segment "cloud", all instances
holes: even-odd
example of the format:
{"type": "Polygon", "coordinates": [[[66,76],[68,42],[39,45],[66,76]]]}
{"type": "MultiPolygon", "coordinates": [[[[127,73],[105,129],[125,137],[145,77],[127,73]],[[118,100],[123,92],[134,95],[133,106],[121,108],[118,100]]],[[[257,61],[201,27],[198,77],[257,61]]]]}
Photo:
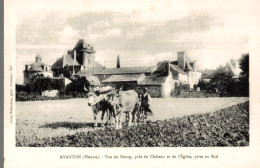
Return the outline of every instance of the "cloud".
{"type": "MultiPolygon", "coordinates": [[[[222,6],[216,5],[216,3],[201,3],[185,1],[166,1],[162,3],[152,2],[148,1],[134,2],[122,5],[122,2],[114,3],[113,7],[109,7],[109,3],[105,2],[98,6],[95,1],[81,2],[80,7],[76,8],[79,4],[67,1],[64,8],[60,6],[52,10],[41,10],[41,5],[37,6],[36,10],[29,10],[27,15],[17,22],[16,31],[17,55],[18,62],[25,58],[33,61],[36,54],[40,54],[45,57],[49,65],[68,50],[73,48],[79,38],[83,38],[88,42],[94,45],[97,60],[102,64],[104,64],[105,59],[108,67],[115,67],[116,63],[116,55],[120,55],[122,66],[131,66],[154,65],[160,60],[175,59],[177,51],[187,51],[192,58],[200,60],[207,66],[212,59],[212,67],[216,62],[225,61],[221,56],[228,58],[236,56],[240,56],[240,52],[247,50],[248,46],[249,38],[248,34],[250,26],[247,20],[247,10],[239,7],[240,13],[233,12],[237,9],[230,4],[226,8],[224,1],[222,6]]],[[[23,6],[22,9],[28,9],[23,6]]]]}
{"type": "Polygon", "coordinates": [[[109,37],[116,37],[120,36],[122,32],[121,29],[115,28],[116,29],[112,29],[105,33],[107,34],[104,36],[109,37]]]}

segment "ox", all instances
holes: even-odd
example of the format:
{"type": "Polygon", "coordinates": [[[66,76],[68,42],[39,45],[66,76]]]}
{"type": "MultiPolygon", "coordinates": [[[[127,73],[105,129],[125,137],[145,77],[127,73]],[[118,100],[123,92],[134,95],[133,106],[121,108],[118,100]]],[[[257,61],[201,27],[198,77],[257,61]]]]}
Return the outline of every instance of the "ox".
{"type": "Polygon", "coordinates": [[[93,92],[89,92],[88,95],[88,105],[92,107],[92,111],[94,115],[94,127],[98,126],[97,125],[97,116],[100,111],[102,112],[101,116],[101,120],[102,120],[101,126],[104,126],[104,116],[106,112],[107,114],[107,119],[106,123],[110,122],[111,116],[115,116],[114,111],[114,106],[108,101],[109,99],[108,94],[97,94],[93,92]]]}
{"type": "Polygon", "coordinates": [[[139,105],[139,99],[138,95],[134,90],[122,91],[121,90],[117,93],[108,94],[109,96],[110,101],[114,108],[115,116],[115,125],[116,129],[120,129],[122,126],[121,119],[123,111],[124,112],[125,112],[127,116],[127,112],[129,117],[128,123],[128,126],[131,126],[131,122],[134,122],[134,126],[136,123],[136,112],[138,111],[139,105]]]}

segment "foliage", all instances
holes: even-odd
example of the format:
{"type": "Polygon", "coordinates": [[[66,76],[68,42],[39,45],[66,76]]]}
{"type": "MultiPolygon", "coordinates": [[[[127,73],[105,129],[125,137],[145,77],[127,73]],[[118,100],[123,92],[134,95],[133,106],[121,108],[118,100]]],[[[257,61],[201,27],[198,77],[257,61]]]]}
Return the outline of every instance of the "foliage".
{"type": "Polygon", "coordinates": [[[211,79],[210,82],[200,81],[198,84],[198,88],[199,86],[201,90],[208,92],[217,92],[222,96],[249,96],[249,54],[245,54],[239,59],[239,63],[241,71],[239,79],[234,79],[232,74],[228,72],[226,72],[222,66],[218,67],[216,71],[211,75],[211,79]]]}
{"type": "Polygon", "coordinates": [[[215,90],[212,84],[208,82],[203,81],[205,80],[200,80],[197,86],[198,87],[200,87],[200,90],[205,91],[209,93],[216,91],[215,90]]]}
{"type": "Polygon", "coordinates": [[[222,96],[241,96],[240,83],[239,84],[238,80],[234,79],[232,74],[226,71],[225,70],[223,66],[219,66],[216,71],[212,74],[210,82],[200,81],[199,80],[198,86],[202,91],[219,93],[221,97],[222,96]]]}
{"type": "Polygon", "coordinates": [[[26,101],[47,100],[51,100],[64,99],[76,97],[81,97],[81,98],[86,96],[86,92],[83,87],[87,88],[89,87],[89,83],[86,79],[85,77],[76,77],[72,79],[72,83],[68,84],[64,92],[63,87],[63,85],[60,80],[55,80],[51,78],[44,77],[40,75],[35,75],[31,80],[29,84],[23,85],[16,85],[16,101],[26,101]],[[59,90],[59,95],[55,97],[51,97],[41,96],[43,91],[45,91],[46,90],[59,90]]]}
{"type": "MultiPolygon", "coordinates": [[[[36,93],[31,93],[20,91],[21,92],[16,92],[16,101],[39,101],[56,100],[65,99],[74,98],[70,95],[60,94],[58,96],[52,97],[42,96],[36,93]]],[[[80,95],[77,97],[85,97],[81,95],[80,95]]]]}
{"type": "Polygon", "coordinates": [[[249,54],[245,54],[244,56],[243,54],[239,61],[240,70],[241,68],[242,72],[240,74],[239,81],[240,89],[240,93],[241,91],[242,96],[249,96],[249,54]]]}
{"type": "Polygon", "coordinates": [[[171,97],[178,96],[182,94],[182,93],[190,90],[190,85],[188,84],[176,83],[174,88],[171,92],[171,97]]]}
{"type": "Polygon", "coordinates": [[[240,73],[241,77],[248,79],[249,79],[249,54],[245,54],[244,56],[243,54],[239,61],[239,65],[241,70],[243,71],[240,73]]]}
{"type": "Polygon", "coordinates": [[[213,86],[208,83],[201,81],[200,81],[198,85],[194,84],[194,89],[197,89],[195,88],[200,87],[204,89],[202,92],[198,92],[190,89],[190,85],[188,84],[176,84],[174,90],[172,90],[171,95],[171,97],[178,98],[204,98],[213,97],[217,97],[221,96],[217,93],[211,91],[213,90],[209,88],[213,86]]]}
{"type": "MultiPolygon", "coordinates": [[[[211,113],[187,116],[160,121],[148,121],[145,123],[136,127],[128,127],[124,126],[121,130],[116,130],[112,128],[99,129],[91,131],[84,131],[64,136],[48,137],[39,138],[34,134],[31,135],[34,141],[33,143],[30,139],[24,139],[23,130],[18,128],[16,131],[16,146],[29,146],[40,147],[44,146],[63,147],[65,146],[70,147],[181,147],[200,147],[223,146],[249,146],[249,102],[239,104],[211,113]]],[[[79,123],[73,125],[73,129],[79,129],[85,126],[84,123],[79,123]]],[[[65,122],[63,123],[58,123],[63,127],[68,127],[70,123],[65,122]]],[[[56,129],[58,125],[53,125],[52,129],[56,129]]]]}
{"type": "Polygon", "coordinates": [[[233,91],[235,88],[235,81],[232,74],[228,72],[225,71],[223,67],[219,67],[215,72],[213,75],[211,81],[210,79],[210,83],[214,88],[214,89],[218,92],[223,96],[232,96],[233,91]]]}
{"type": "Polygon", "coordinates": [[[80,77],[79,76],[75,76],[72,80],[72,82],[71,83],[67,85],[65,92],[65,94],[68,94],[76,96],[78,94],[82,94],[86,93],[85,87],[87,89],[88,89],[90,85],[89,81],[84,76],[80,77]]]}
{"type": "Polygon", "coordinates": [[[42,91],[49,90],[54,90],[52,89],[60,90],[58,89],[62,88],[62,84],[57,80],[53,80],[52,78],[42,76],[37,74],[33,76],[28,84],[24,85],[16,85],[16,92],[23,92],[32,93],[36,93],[40,95],[41,95],[42,91]]]}

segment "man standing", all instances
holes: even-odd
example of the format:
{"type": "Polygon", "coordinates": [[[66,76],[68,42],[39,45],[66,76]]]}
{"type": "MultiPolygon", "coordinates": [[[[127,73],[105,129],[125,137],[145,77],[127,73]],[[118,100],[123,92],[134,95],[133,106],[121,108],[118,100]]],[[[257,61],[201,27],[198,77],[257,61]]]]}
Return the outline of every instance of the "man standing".
{"type": "Polygon", "coordinates": [[[149,89],[145,88],[143,90],[142,100],[142,104],[141,104],[144,110],[145,116],[146,116],[149,114],[147,113],[151,113],[148,115],[152,115],[153,115],[153,114],[150,108],[151,101],[151,97],[148,93],[148,90],[149,89]]]}

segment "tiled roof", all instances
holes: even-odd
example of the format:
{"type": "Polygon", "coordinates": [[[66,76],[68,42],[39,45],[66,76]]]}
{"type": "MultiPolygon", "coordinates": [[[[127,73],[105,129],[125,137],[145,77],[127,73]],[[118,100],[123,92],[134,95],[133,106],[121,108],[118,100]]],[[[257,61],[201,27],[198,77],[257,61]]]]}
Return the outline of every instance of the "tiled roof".
{"type": "Polygon", "coordinates": [[[165,81],[167,77],[168,76],[146,76],[143,80],[138,83],[138,85],[162,85],[165,81]]]}
{"type": "MultiPolygon", "coordinates": [[[[153,69],[152,73],[164,72],[168,72],[168,66],[169,62],[167,61],[163,61],[165,62],[159,62],[155,68],[153,69]]],[[[171,71],[172,70],[173,70],[186,75],[187,73],[182,70],[177,64],[173,64],[177,62],[170,62],[171,71]]]]}
{"type": "Polygon", "coordinates": [[[80,65],[77,61],[76,59],[75,62],[74,61],[71,55],[69,54],[67,54],[63,56],[56,61],[51,67],[51,69],[58,69],[63,68],[63,64],[65,67],[65,65],[72,66],[73,66],[73,61],[74,63],[74,66],[80,66],[80,65]],[[65,60],[64,64],[63,63],[64,59],[65,60]]]}
{"type": "Polygon", "coordinates": [[[76,50],[80,50],[84,49],[84,51],[89,52],[95,52],[93,46],[94,45],[91,45],[84,41],[86,40],[82,39],[79,39],[77,43],[73,49],[73,51],[76,50]]]}
{"type": "Polygon", "coordinates": [[[187,69],[191,71],[194,71],[193,67],[189,64],[191,63],[186,61],[187,69]]]}
{"type": "Polygon", "coordinates": [[[194,69],[191,65],[191,61],[192,62],[190,58],[189,58],[187,55],[185,60],[186,62],[187,67],[186,65],[186,68],[190,71],[194,71],[194,69]]]}
{"type": "Polygon", "coordinates": [[[112,75],[129,74],[134,74],[149,73],[154,67],[154,66],[152,67],[131,67],[115,68],[110,68],[96,69],[92,70],[91,74],[92,73],[94,75],[108,74],[112,75]]]}
{"type": "Polygon", "coordinates": [[[113,75],[109,77],[103,81],[102,82],[102,83],[115,82],[119,82],[134,81],[138,81],[138,79],[144,74],[126,74],[122,75],[113,75]]]}
{"type": "Polygon", "coordinates": [[[187,75],[187,73],[182,70],[178,65],[173,64],[169,65],[172,67],[170,68],[182,74],[187,75]]]}
{"type": "Polygon", "coordinates": [[[168,72],[168,61],[162,61],[164,62],[159,62],[156,67],[152,70],[152,73],[161,73],[168,72]]]}

